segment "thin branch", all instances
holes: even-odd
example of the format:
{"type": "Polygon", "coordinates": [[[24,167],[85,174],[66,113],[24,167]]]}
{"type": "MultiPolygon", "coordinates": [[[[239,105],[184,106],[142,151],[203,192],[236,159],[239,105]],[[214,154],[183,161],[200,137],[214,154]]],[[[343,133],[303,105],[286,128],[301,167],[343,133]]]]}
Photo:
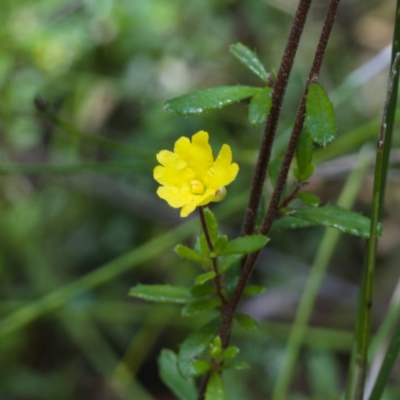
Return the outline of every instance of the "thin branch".
{"type": "Polygon", "coordinates": [[[281,63],[273,90],[271,107],[266,124],[257,162],[255,169],[247,207],[242,227],[242,235],[252,234],[255,226],[257,211],[261,196],[262,190],[266,175],[267,167],[269,163],[274,139],[280,114],[282,104],[290,74],[299,43],[311,2],[311,0],[301,0],[297,9],[281,63]]]}
{"type": "MultiPolygon", "coordinates": [[[[210,256],[211,260],[213,269],[216,275],[213,280],[215,284],[216,288],[217,294],[223,305],[227,304],[227,301],[222,291],[221,276],[218,269],[218,261],[216,257],[210,256]]],[[[206,240],[210,253],[214,252],[214,246],[211,239],[206,221],[204,213],[204,210],[202,206],[198,207],[201,223],[206,240]]]]}

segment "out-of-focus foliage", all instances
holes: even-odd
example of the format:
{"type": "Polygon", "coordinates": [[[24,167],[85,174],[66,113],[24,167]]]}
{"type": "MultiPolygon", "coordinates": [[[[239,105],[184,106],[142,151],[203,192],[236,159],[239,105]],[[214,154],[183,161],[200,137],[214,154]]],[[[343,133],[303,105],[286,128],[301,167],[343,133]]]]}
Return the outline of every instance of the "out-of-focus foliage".
{"type": "MultiPolygon", "coordinates": [[[[247,120],[247,103],[235,104],[218,111],[188,118],[174,116],[162,110],[165,101],[194,90],[226,85],[259,85],[259,79],[248,71],[229,52],[229,45],[240,42],[254,50],[270,71],[278,67],[297,1],[173,0],[122,1],[118,0],[1,0],[0,5],[0,182],[0,399],[169,399],[168,391],[158,378],[156,357],[162,347],[174,348],[198,321],[180,318],[177,308],[146,305],[127,296],[128,288],[138,283],[192,284],[197,271],[169,250],[196,231],[198,224],[190,221],[172,231],[182,220],[155,195],[156,185],[152,178],[156,151],[170,147],[180,136],[189,136],[202,129],[209,131],[214,150],[228,142],[241,170],[225,201],[213,209],[225,222],[224,232],[237,236],[262,127],[253,128],[247,120]],[[92,138],[108,138],[131,147],[132,155],[96,146],[53,125],[33,107],[36,96],[42,98],[51,112],[92,138]]],[[[241,358],[253,366],[238,381],[236,371],[227,371],[228,399],[268,399],[289,327],[307,269],[317,248],[321,230],[308,229],[303,232],[274,233],[269,251],[260,258],[257,283],[269,287],[264,297],[244,303],[245,310],[261,322],[256,334],[238,329],[234,341],[241,343],[241,358]]],[[[341,85],[350,74],[390,42],[393,2],[343,2],[320,79],[327,91],[344,100],[335,104],[339,137],[355,137],[356,145],[342,145],[334,157],[357,150],[366,133],[373,138],[376,131],[364,125],[379,117],[387,73],[372,75],[359,89],[350,76],[346,91],[341,85]],[[369,37],[365,25],[376,34],[369,37]]],[[[354,310],[354,283],[358,283],[361,248],[357,238],[341,243],[312,322],[293,388],[295,398],[338,398],[346,366],[342,364],[350,346],[349,340],[354,310]]],[[[296,111],[321,24],[326,2],[316,2],[300,47],[285,103],[275,152],[278,157],[296,111]]],[[[388,194],[389,238],[383,240],[383,263],[377,289],[384,303],[397,277],[399,224],[397,186],[388,194]]],[[[341,182],[322,172],[310,184],[325,203],[336,198],[341,182]]],[[[393,385],[390,399],[396,399],[397,386],[393,385]]],[[[341,177],[333,165],[334,177],[341,177]]],[[[360,211],[369,206],[360,202],[360,211]]],[[[366,188],[361,201],[369,196],[366,188]]]]}

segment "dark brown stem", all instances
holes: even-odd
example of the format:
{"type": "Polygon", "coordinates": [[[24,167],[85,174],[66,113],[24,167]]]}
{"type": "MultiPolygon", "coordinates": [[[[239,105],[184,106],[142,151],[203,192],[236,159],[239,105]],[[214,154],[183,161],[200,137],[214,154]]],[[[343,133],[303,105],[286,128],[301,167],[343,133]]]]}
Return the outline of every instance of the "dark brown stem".
{"type": "MultiPolygon", "coordinates": [[[[266,235],[268,234],[273,222],[279,215],[279,203],[290,165],[294,155],[297,142],[303,126],[305,111],[305,101],[308,88],[308,83],[303,95],[289,143],[272,197],[267,214],[262,225],[260,233],[266,235]]],[[[259,252],[256,252],[249,255],[245,261],[238,284],[232,297],[227,307],[225,307],[225,311],[220,332],[221,339],[224,347],[228,345],[229,337],[234,314],[236,310],[237,306],[258,258],[259,252]]],[[[338,6],[340,0],[331,0],[326,17],[320,39],[309,77],[309,81],[319,74],[320,69],[338,6]]]]}
{"type": "Polygon", "coordinates": [[[255,169],[247,207],[242,227],[242,235],[252,234],[254,230],[258,206],[260,199],[263,185],[265,180],[267,167],[270,159],[273,143],[280,114],[281,108],[289,77],[293,64],[294,60],[311,2],[311,0],[300,0],[289,36],[280,67],[277,76],[272,96],[272,103],[266,124],[257,162],[255,169]]]}
{"type": "Polygon", "coordinates": [[[325,21],[308,79],[308,81],[303,94],[290,139],[282,164],[281,169],[272,196],[268,211],[260,230],[262,234],[267,235],[271,227],[273,222],[279,214],[279,203],[281,196],[287,177],[291,162],[294,156],[297,143],[303,127],[306,110],[306,97],[310,82],[315,81],[318,77],[327,45],[333,25],[335,17],[340,0],[331,0],[329,6],[325,21]]]}
{"type": "MultiPolygon", "coordinates": [[[[223,305],[225,305],[227,302],[222,290],[221,277],[218,268],[218,262],[216,257],[212,257],[210,256],[212,264],[213,269],[216,275],[213,280],[216,288],[217,294],[223,305]]],[[[210,253],[214,252],[214,246],[211,239],[206,221],[204,213],[204,210],[202,206],[198,207],[202,227],[206,240],[210,253]]]]}

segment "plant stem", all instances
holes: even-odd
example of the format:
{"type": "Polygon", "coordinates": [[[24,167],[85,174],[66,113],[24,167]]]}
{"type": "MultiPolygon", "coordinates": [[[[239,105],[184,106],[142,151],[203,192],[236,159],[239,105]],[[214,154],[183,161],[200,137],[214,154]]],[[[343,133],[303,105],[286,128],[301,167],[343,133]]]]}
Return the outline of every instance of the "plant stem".
{"type": "MultiPolygon", "coordinates": [[[[391,74],[389,78],[388,90],[382,114],[382,121],[377,146],[371,214],[371,223],[370,236],[367,242],[360,296],[359,300],[358,313],[355,332],[355,341],[350,365],[349,376],[346,392],[346,400],[362,400],[364,395],[365,380],[367,363],[370,334],[370,326],[373,297],[373,287],[378,236],[377,229],[381,214],[385,179],[387,171],[384,170],[384,150],[388,145],[386,141],[387,121],[387,114],[391,100],[393,87],[395,80],[397,64],[400,58],[400,54],[397,54],[393,62],[391,74]]],[[[386,155],[389,156],[389,150],[386,155]]],[[[385,164],[387,169],[388,163],[385,164]]]]}
{"type": "MultiPolygon", "coordinates": [[[[267,236],[274,220],[279,216],[279,202],[286,180],[291,161],[294,155],[297,142],[303,126],[305,111],[305,102],[308,86],[307,84],[302,98],[291,137],[278,178],[267,213],[261,228],[260,233],[267,236]]],[[[259,252],[251,254],[246,258],[239,281],[229,304],[229,309],[224,316],[220,334],[223,345],[227,345],[233,317],[240,298],[252,272],[259,253],[259,252]]],[[[340,0],[331,0],[329,5],[327,14],[310,73],[309,77],[309,81],[319,74],[323,58],[334,21],[338,5],[340,0]]]]}
{"type": "MultiPolygon", "coordinates": [[[[223,306],[228,302],[227,301],[222,291],[221,276],[218,269],[218,261],[216,257],[210,256],[212,264],[213,269],[216,275],[213,280],[216,287],[217,294],[223,306]]],[[[207,224],[204,213],[204,210],[202,206],[198,207],[200,219],[202,227],[206,240],[210,253],[213,253],[214,249],[214,246],[211,239],[207,224]]]]}
{"type": "MultiPolygon", "coordinates": [[[[304,289],[302,294],[288,341],[281,368],[274,389],[272,400],[287,399],[287,394],[298,356],[307,329],[307,325],[324,276],[335,248],[341,235],[339,231],[332,229],[327,229],[325,232],[320,244],[304,289]]],[[[354,202],[362,182],[371,160],[371,151],[363,148],[360,153],[355,166],[346,183],[337,202],[338,205],[345,208],[351,208],[354,202]]]]}
{"type": "Polygon", "coordinates": [[[273,90],[271,107],[266,124],[255,170],[247,207],[242,227],[242,235],[252,234],[254,230],[258,206],[260,201],[262,189],[264,183],[269,162],[282,104],[290,74],[299,43],[311,2],[311,0],[300,0],[289,36],[273,90]]]}

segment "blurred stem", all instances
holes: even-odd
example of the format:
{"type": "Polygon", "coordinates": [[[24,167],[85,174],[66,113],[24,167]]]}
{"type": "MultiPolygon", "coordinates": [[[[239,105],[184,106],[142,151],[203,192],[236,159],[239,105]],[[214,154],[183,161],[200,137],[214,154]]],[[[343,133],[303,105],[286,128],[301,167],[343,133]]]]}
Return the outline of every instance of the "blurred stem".
{"type": "Polygon", "coordinates": [[[395,55],[389,80],[387,95],[383,109],[381,126],[377,146],[373,193],[372,192],[371,225],[370,236],[367,243],[359,303],[358,313],[355,331],[355,341],[353,349],[346,392],[346,400],[362,400],[364,395],[365,380],[369,345],[371,313],[373,298],[373,286],[377,243],[378,239],[377,228],[380,219],[385,188],[387,171],[389,160],[392,132],[388,133],[389,125],[387,124],[388,118],[391,120],[390,128],[393,129],[394,113],[396,104],[393,105],[393,97],[397,97],[396,95],[392,96],[392,90],[397,91],[398,80],[396,78],[396,74],[397,64],[400,58],[400,54],[395,55]],[[389,111],[393,112],[390,116],[389,111]]]}
{"type": "MultiPolygon", "coordinates": [[[[338,230],[327,229],[323,237],[311,269],[310,274],[303,292],[288,342],[283,361],[280,373],[274,389],[272,399],[275,400],[287,399],[287,394],[296,364],[299,352],[307,329],[307,325],[322,282],[323,278],[341,234],[338,230]]],[[[340,207],[351,208],[356,198],[371,159],[371,152],[364,147],[360,153],[356,165],[348,178],[337,203],[340,207]]]]}
{"type": "Polygon", "coordinates": [[[100,148],[131,156],[144,158],[149,156],[154,157],[153,152],[148,151],[145,149],[135,147],[126,143],[120,143],[106,138],[85,133],[63,120],[50,110],[48,106],[44,100],[40,98],[35,98],[34,104],[39,112],[56,127],[68,134],[70,136],[88,143],[90,143],[100,148]]]}

